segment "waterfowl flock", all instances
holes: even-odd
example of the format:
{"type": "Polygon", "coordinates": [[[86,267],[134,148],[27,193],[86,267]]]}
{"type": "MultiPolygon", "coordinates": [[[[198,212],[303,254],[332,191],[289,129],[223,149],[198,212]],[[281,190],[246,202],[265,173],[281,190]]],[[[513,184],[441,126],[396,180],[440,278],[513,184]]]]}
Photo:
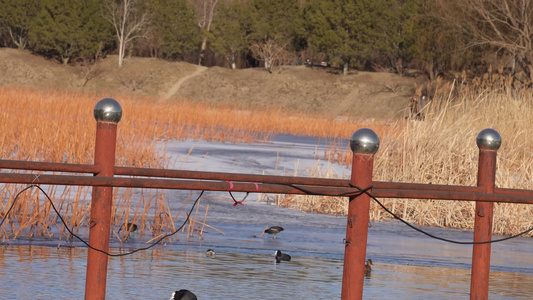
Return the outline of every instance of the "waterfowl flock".
{"type": "MultiPolygon", "coordinates": [[[[171,296],[170,300],[197,300],[196,295],[190,291],[185,289],[181,289],[183,290],[175,291],[171,296]]],[[[276,250],[274,256],[275,254],[275,259],[276,263],[280,263],[283,261],[287,261],[287,262],[291,261],[292,257],[288,254],[280,252],[282,250],[276,250]]],[[[274,240],[277,234],[285,229],[279,226],[273,226],[264,230],[264,233],[274,234],[274,240]]],[[[371,259],[368,259],[365,264],[364,269],[364,276],[371,276],[372,267],[373,263],[371,259]]],[[[213,249],[207,249],[205,253],[206,257],[214,258],[216,254],[213,249]]]]}

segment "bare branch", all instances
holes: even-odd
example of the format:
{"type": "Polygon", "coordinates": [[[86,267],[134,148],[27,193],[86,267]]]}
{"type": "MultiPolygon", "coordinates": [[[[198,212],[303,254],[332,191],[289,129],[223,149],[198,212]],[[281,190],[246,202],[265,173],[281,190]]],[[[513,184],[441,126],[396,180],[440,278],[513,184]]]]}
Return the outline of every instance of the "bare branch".
{"type": "Polygon", "coordinates": [[[281,60],[286,56],[287,51],[285,48],[286,44],[282,45],[278,44],[275,38],[271,38],[264,41],[253,42],[250,48],[254,57],[259,60],[264,62],[264,67],[272,74],[272,67],[276,65],[283,64],[286,62],[281,60]]]}
{"type": "Polygon", "coordinates": [[[150,16],[148,12],[142,12],[139,7],[140,0],[106,0],[105,5],[104,18],[110,22],[114,26],[119,46],[119,67],[123,66],[123,62],[125,55],[125,51],[128,44],[129,43],[138,38],[144,37],[144,32],[148,24],[149,24],[150,16]]]}
{"type": "Polygon", "coordinates": [[[450,9],[444,1],[440,1],[441,7],[445,7],[446,14],[445,16],[451,24],[459,27],[471,35],[470,46],[477,46],[482,45],[494,47],[496,51],[502,51],[514,58],[514,59],[529,79],[533,81],[533,45],[532,41],[533,25],[532,17],[533,15],[533,5],[531,0],[471,0],[469,1],[459,2],[456,10],[450,9]]]}

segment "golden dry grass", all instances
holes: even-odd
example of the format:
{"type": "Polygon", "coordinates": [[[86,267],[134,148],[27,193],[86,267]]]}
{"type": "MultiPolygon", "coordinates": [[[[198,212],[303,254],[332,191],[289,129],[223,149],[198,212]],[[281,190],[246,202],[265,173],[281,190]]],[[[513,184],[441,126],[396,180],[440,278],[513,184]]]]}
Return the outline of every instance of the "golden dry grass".
{"type": "MultiPolygon", "coordinates": [[[[362,122],[358,120],[326,118],[304,114],[290,115],[280,111],[257,111],[243,110],[238,107],[211,107],[186,101],[162,102],[149,99],[133,99],[126,96],[117,98],[123,109],[123,117],[119,125],[117,149],[117,165],[165,168],[173,164],[165,148],[156,148],[156,142],[163,145],[170,140],[189,139],[213,141],[247,142],[268,140],[274,133],[283,133],[342,139],[349,138],[357,128],[370,127],[377,132],[381,140],[380,150],[376,155],[374,174],[375,180],[460,185],[476,185],[478,150],[474,140],[481,129],[490,127],[499,131],[503,139],[503,145],[499,151],[496,185],[500,187],[531,189],[531,151],[533,144],[528,122],[533,116],[533,96],[528,89],[508,89],[508,77],[488,76],[485,80],[447,84],[437,82],[433,88],[436,95],[425,109],[425,121],[403,120],[392,123],[373,120],[362,122]]],[[[94,105],[104,96],[52,91],[42,91],[2,86],[0,90],[0,102],[4,108],[0,123],[1,155],[2,159],[15,159],[78,163],[92,163],[94,148],[95,121],[93,115],[94,105]]],[[[136,196],[131,189],[115,189],[113,212],[114,233],[122,240],[128,239],[127,232],[118,230],[127,223],[139,224],[139,231],[156,237],[175,230],[174,224],[179,217],[184,220],[186,211],[172,212],[165,201],[166,192],[145,190],[136,196]]],[[[384,204],[401,217],[418,225],[462,228],[472,228],[474,202],[383,199],[384,204]]],[[[5,239],[23,234],[48,236],[52,226],[62,227],[47,203],[35,190],[24,195],[0,230],[0,235],[5,239]]],[[[66,216],[69,227],[78,230],[87,226],[89,212],[90,188],[65,187],[59,189],[50,187],[50,196],[66,216]]],[[[499,204],[495,206],[494,232],[504,234],[513,234],[533,226],[533,209],[532,205],[499,204]]],[[[312,196],[275,196],[275,201],[282,206],[320,213],[345,214],[347,209],[347,198],[328,198],[312,196]]],[[[334,142],[325,154],[324,160],[350,165],[351,153],[334,142]]],[[[206,225],[207,207],[204,213],[195,210],[185,230],[189,236],[195,231],[200,234],[206,225]]],[[[0,213],[5,213],[20,185],[5,185],[1,190],[0,213]]],[[[321,177],[340,177],[328,168],[322,170],[318,167],[300,171],[298,175],[321,177]]],[[[371,205],[371,217],[374,221],[390,218],[375,204],[371,205]]]]}
{"type": "MultiPolygon", "coordinates": [[[[270,111],[251,111],[241,110],[237,107],[227,108],[216,108],[184,101],[172,102],[162,102],[144,98],[133,99],[126,96],[118,98],[123,110],[123,116],[118,128],[116,165],[128,166],[165,168],[174,163],[164,147],[169,140],[191,139],[213,141],[247,142],[268,140],[272,133],[288,133],[326,137],[331,136],[347,136],[355,126],[353,121],[347,120],[341,121],[304,115],[289,115],[276,110],[270,111]]],[[[0,102],[3,108],[0,124],[0,154],[3,159],[73,163],[93,163],[96,122],[93,115],[94,106],[104,96],[50,90],[46,91],[2,86],[0,90],[0,102]]],[[[123,229],[127,223],[137,224],[140,234],[149,233],[155,238],[175,230],[175,223],[185,218],[186,211],[173,212],[169,209],[165,191],[144,190],[135,194],[132,189],[115,189],[112,217],[114,236],[123,241],[128,239],[129,232],[123,229]]],[[[0,230],[1,239],[15,239],[21,235],[52,237],[51,229],[57,227],[64,233],[65,229],[56,217],[47,199],[36,190],[30,190],[21,195],[15,207],[0,230]]],[[[47,192],[74,232],[86,237],[90,208],[90,187],[50,187],[47,192]]],[[[0,214],[4,217],[12,202],[15,194],[25,187],[21,185],[2,185],[1,191],[0,214]]],[[[200,235],[206,225],[207,206],[204,215],[196,209],[186,227],[189,236],[196,232],[200,235]],[[203,218],[202,223],[196,217],[203,218]]],[[[67,241],[73,237],[65,235],[67,241]]]]}
{"type": "MultiPolygon", "coordinates": [[[[498,152],[496,186],[506,188],[531,189],[533,155],[533,142],[530,121],[533,116],[533,96],[529,89],[514,90],[507,85],[508,78],[500,76],[492,76],[492,80],[469,83],[458,83],[458,87],[447,83],[437,87],[437,94],[427,108],[425,121],[408,121],[403,124],[401,133],[395,141],[391,139],[384,140],[375,168],[377,180],[475,186],[477,181],[478,149],[476,142],[477,133],[486,128],[494,128],[502,135],[502,145],[498,152]],[[453,98],[451,91],[456,94],[453,98]]],[[[410,221],[423,225],[473,229],[475,203],[471,202],[437,201],[424,200],[414,201],[387,200],[397,213],[410,221]]],[[[494,232],[498,234],[514,234],[533,227],[533,205],[503,204],[495,204],[494,232]]]]}
{"type": "MultiPolygon", "coordinates": [[[[501,134],[503,143],[498,152],[496,186],[504,188],[533,189],[533,137],[530,123],[533,117],[533,91],[527,88],[511,89],[509,85],[510,78],[494,74],[475,79],[472,83],[460,82],[444,84],[437,81],[435,96],[426,108],[424,121],[409,119],[398,122],[393,129],[380,136],[380,148],[375,157],[374,172],[374,180],[386,181],[476,186],[479,149],[476,144],[477,133],[486,128],[494,128],[501,134]]],[[[423,226],[435,226],[468,229],[473,229],[475,202],[456,201],[383,199],[383,203],[396,214],[408,221],[423,226]]],[[[533,205],[501,203],[495,204],[494,233],[507,235],[516,234],[533,227],[533,205]]],[[[286,199],[275,198],[277,202],[287,205],[291,201],[294,206],[307,211],[315,211],[317,206],[329,213],[339,214],[337,201],[343,204],[342,212],[346,214],[348,202],[345,198],[329,198],[332,203],[323,204],[328,199],[314,196],[291,196],[286,199]]],[[[333,147],[326,152],[325,158],[351,166],[352,150],[333,147]]],[[[392,218],[373,201],[371,207],[371,220],[380,220],[392,218]]],[[[320,171],[314,170],[308,174],[312,176],[320,171]]],[[[532,231],[526,236],[533,236],[532,231]]]]}

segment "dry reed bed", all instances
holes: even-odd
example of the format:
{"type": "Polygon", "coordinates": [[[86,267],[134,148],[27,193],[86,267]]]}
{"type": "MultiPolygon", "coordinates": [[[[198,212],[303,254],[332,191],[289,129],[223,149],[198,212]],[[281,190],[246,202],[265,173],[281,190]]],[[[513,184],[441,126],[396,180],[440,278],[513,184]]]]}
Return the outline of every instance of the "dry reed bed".
{"type": "MultiPolygon", "coordinates": [[[[364,123],[349,119],[336,119],[305,115],[289,115],[279,111],[247,111],[234,108],[209,107],[184,101],[174,102],[159,102],[149,99],[132,99],[117,97],[123,108],[123,117],[119,125],[117,152],[117,165],[165,168],[174,164],[164,148],[156,148],[156,142],[184,139],[216,141],[248,142],[266,140],[274,133],[287,133],[339,139],[347,138],[359,127],[370,127],[377,132],[381,140],[380,150],[376,155],[374,175],[376,180],[444,184],[476,185],[478,150],[474,139],[480,130],[491,127],[499,131],[504,141],[498,156],[497,187],[531,189],[531,157],[532,141],[527,122],[531,117],[532,96],[526,89],[512,92],[503,84],[495,84],[493,80],[452,88],[448,85],[437,85],[435,97],[426,109],[424,121],[404,120],[393,124],[371,121],[364,123]]],[[[92,113],[96,103],[102,96],[49,91],[38,91],[9,87],[0,87],[0,100],[4,107],[0,133],[2,142],[1,154],[3,158],[78,163],[93,163],[95,122],[92,113]]],[[[122,241],[128,238],[128,232],[119,230],[129,223],[139,224],[141,233],[149,232],[155,237],[174,230],[174,224],[182,212],[171,212],[164,200],[167,193],[144,190],[136,196],[131,189],[115,189],[115,201],[113,209],[114,232],[122,241]]],[[[384,199],[384,203],[397,214],[409,221],[424,226],[437,226],[459,228],[472,228],[474,202],[384,199]]],[[[0,230],[2,238],[16,237],[25,230],[30,235],[49,235],[51,225],[61,227],[47,203],[32,192],[17,208],[0,230]]],[[[533,226],[533,206],[497,203],[495,211],[494,233],[512,234],[533,226]]],[[[67,216],[69,227],[79,230],[87,225],[89,210],[89,188],[72,188],[53,199],[67,216]]],[[[348,201],[344,198],[286,195],[273,197],[279,205],[307,211],[345,215],[348,201]]],[[[351,151],[341,148],[334,142],[325,154],[325,160],[351,164],[351,151]]],[[[5,213],[20,186],[6,185],[1,191],[0,212],[5,213]]],[[[328,168],[322,170],[317,166],[303,171],[304,175],[312,177],[340,177],[328,168]]],[[[196,220],[198,209],[186,228],[188,236],[206,226],[207,206],[203,223],[196,220]]],[[[376,221],[390,218],[374,203],[371,207],[371,218],[376,221]]]]}
{"type": "MultiPolygon", "coordinates": [[[[445,84],[427,108],[425,121],[409,121],[402,124],[402,134],[395,140],[384,140],[376,162],[375,175],[377,180],[475,186],[477,181],[478,156],[479,150],[476,144],[477,134],[485,128],[494,128],[502,135],[502,145],[498,152],[496,186],[506,188],[531,189],[533,158],[533,142],[530,121],[533,116],[533,96],[526,90],[511,94],[511,89],[491,87],[485,90],[485,84],[475,83],[470,85],[464,84],[455,89],[445,84]],[[451,97],[449,90],[454,90],[457,94],[455,98],[451,97]]],[[[388,206],[401,216],[420,225],[424,225],[473,229],[475,202],[419,200],[411,201],[387,200],[388,206]]],[[[503,203],[495,205],[494,232],[498,234],[515,234],[533,227],[533,205],[527,205],[503,203]]]]}
{"type": "MultiPolygon", "coordinates": [[[[496,75],[484,76],[470,84],[462,83],[457,88],[456,83],[438,85],[432,102],[426,107],[424,121],[408,119],[397,123],[395,129],[380,135],[380,148],[375,157],[374,172],[374,180],[388,181],[475,186],[477,181],[478,154],[479,150],[476,144],[477,133],[486,128],[494,128],[502,135],[502,145],[498,152],[496,186],[504,188],[533,189],[533,137],[530,123],[533,116],[533,95],[530,89],[512,89],[507,85],[510,78],[496,75]]],[[[473,229],[475,202],[458,201],[383,199],[383,203],[397,215],[410,222],[423,226],[434,226],[465,229],[473,229]]],[[[494,233],[506,235],[516,234],[533,227],[533,205],[501,203],[495,204],[494,233]]],[[[292,196],[284,199],[278,197],[275,201],[284,206],[292,206],[307,211],[320,211],[335,214],[347,212],[347,200],[343,199],[327,198],[312,196],[292,196]],[[337,201],[343,204],[340,210],[337,201]]],[[[326,159],[332,158],[341,163],[351,165],[352,152],[348,149],[333,148],[326,152],[326,159]]],[[[371,207],[371,219],[377,221],[392,218],[373,201],[371,207]]],[[[328,171],[311,170],[309,176],[322,175],[328,171]]],[[[533,231],[526,235],[533,236],[533,231]]]]}
{"type": "MultiPolygon", "coordinates": [[[[305,115],[288,115],[276,110],[270,111],[249,111],[232,108],[208,107],[203,104],[194,104],[186,101],[172,102],[161,102],[150,99],[133,99],[117,96],[123,110],[123,116],[118,128],[117,151],[117,165],[126,166],[166,168],[176,164],[165,150],[168,140],[190,139],[213,141],[252,142],[268,140],[272,133],[289,133],[324,137],[349,136],[356,125],[351,119],[342,121],[305,115]]],[[[96,122],[93,115],[94,105],[104,96],[63,91],[47,91],[1,86],[0,91],[0,102],[3,108],[0,124],[0,154],[3,159],[73,163],[92,163],[93,159],[96,122]]],[[[166,192],[147,190],[136,193],[130,189],[115,189],[112,217],[114,235],[122,241],[128,238],[127,224],[136,224],[141,235],[148,232],[155,238],[174,231],[179,215],[184,220],[186,211],[172,212],[166,201],[166,192]]],[[[46,198],[34,189],[22,194],[11,213],[5,216],[17,192],[23,189],[24,185],[1,185],[0,217],[6,217],[6,221],[0,229],[0,239],[15,239],[22,235],[51,237],[54,228],[61,230],[60,241],[65,231],[64,225],[60,223],[46,198]]],[[[86,236],[90,209],[90,187],[51,187],[46,191],[75,234],[86,236]]],[[[207,223],[195,219],[203,215],[197,210],[185,228],[190,236],[195,232],[200,234],[207,223]]],[[[67,241],[73,237],[65,234],[67,241]]]]}

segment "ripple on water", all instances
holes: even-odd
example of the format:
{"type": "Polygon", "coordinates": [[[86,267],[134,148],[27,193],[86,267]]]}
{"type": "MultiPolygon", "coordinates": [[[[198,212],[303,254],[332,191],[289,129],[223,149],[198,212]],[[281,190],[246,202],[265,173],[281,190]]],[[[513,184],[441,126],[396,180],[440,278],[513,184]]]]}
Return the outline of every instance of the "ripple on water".
{"type": "MultiPolygon", "coordinates": [[[[202,299],[340,299],[343,261],[338,259],[307,256],[301,251],[291,261],[276,264],[273,255],[226,252],[218,250],[215,258],[208,258],[203,251],[183,251],[166,248],[159,248],[152,251],[144,252],[121,258],[110,258],[107,285],[107,299],[135,298],[140,299],[167,299],[173,291],[184,288],[192,290],[202,299]]],[[[0,246],[0,287],[3,299],[34,299],[36,294],[41,298],[81,298],[84,294],[87,249],[79,248],[60,248],[26,245],[0,246]]],[[[470,285],[470,271],[465,269],[382,263],[377,259],[371,275],[364,280],[364,299],[455,299],[468,297],[470,285]]],[[[533,293],[533,274],[501,272],[491,272],[490,299],[528,299],[533,293]]]]}

